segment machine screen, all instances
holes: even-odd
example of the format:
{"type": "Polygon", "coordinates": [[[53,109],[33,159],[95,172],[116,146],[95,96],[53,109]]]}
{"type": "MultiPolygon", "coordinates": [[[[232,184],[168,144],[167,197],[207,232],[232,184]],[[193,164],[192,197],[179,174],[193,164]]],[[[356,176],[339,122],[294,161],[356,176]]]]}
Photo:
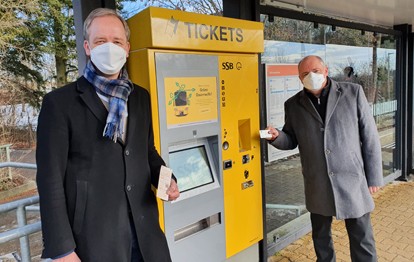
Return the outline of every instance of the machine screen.
{"type": "Polygon", "coordinates": [[[212,175],[210,164],[206,152],[205,145],[194,147],[177,151],[171,152],[169,156],[169,166],[172,170],[178,181],[178,186],[181,192],[187,191],[210,183],[214,182],[213,173],[212,175]]]}

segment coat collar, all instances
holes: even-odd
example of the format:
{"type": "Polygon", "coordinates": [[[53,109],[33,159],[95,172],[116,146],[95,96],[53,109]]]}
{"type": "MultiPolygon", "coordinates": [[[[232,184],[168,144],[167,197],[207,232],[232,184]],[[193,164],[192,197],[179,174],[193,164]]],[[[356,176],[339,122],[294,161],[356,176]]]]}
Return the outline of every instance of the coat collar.
{"type": "Polygon", "coordinates": [[[89,109],[90,109],[97,119],[106,124],[106,120],[108,113],[105,107],[100,99],[97,94],[94,87],[83,77],[83,76],[78,79],[77,84],[77,90],[79,91],[81,99],[83,100],[89,109]]]}
{"type": "MultiPolygon", "coordinates": [[[[100,121],[105,125],[108,113],[108,112],[104,105],[98,96],[94,87],[83,76],[78,79],[77,84],[77,89],[80,94],[81,98],[89,109],[99,121],[100,121]]],[[[135,129],[137,120],[136,114],[138,113],[137,109],[133,108],[134,105],[138,105],[138,99],[136,95],[134,95],[136,87],[131,93],[128,98],[128,117],[127,132],[126,141],[123,143],[126,144],[130,141],[135,129]]]]}
{"type": "Polygon", "coordinates": [[[129,95],[127,104],[128,106],[128,115],[127,134],[125,144],[129,144],[128,143],[132,138],[135,133],[136,133],[135,130],[138,119],[137,115],[139,111],[140,110],[136,107],[139,105],[138,96],[136,95],[137,89],[136,85],[133,90],[129,95]]]}
{"type": "Polygon", "coordinates": [[[329,94],[327,103],[326,114],[325,124],[326,126],[329,122],[337,105],[342,93],[341,87],[339,86],[337,82],[331,79],[331,89],[329,94]]]}

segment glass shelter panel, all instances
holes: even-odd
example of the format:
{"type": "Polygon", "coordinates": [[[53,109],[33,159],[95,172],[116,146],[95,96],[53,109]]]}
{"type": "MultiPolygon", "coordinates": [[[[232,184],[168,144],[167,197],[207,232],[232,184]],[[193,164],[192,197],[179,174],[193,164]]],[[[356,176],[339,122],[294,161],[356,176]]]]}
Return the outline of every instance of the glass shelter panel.
{"type": "MultiPolygon", "coordinates": [[[[297,64],[304,57],[308,55],[318,55],[324,60],[329,70],[329,77],[338,81],[347,81],[356,83],[362,86],[369,103],[378,128],[382,147],[383,167],[385,179],[396,171],[395,161],[396,151],[396,131],[395,121],[397,106],[395,82],[396,60],[396,43],[394,36],[309,22],[277,17],[270,18],[266,15],[262,15],[261,19],[265,26],[265,49],[261,59],[265,71],[267,124],[282,129],[284,122],[284,102],[304,88],[298,79],[297,64]]],[[[265,167],[267,242],[269,247],[274,246],[284,248],[282,242],[290,238],[306,225],[310,226],[305,205],[304,190],[300,157],[297,149],[290,151],[280,151],[268,145],[265,167]]]]}

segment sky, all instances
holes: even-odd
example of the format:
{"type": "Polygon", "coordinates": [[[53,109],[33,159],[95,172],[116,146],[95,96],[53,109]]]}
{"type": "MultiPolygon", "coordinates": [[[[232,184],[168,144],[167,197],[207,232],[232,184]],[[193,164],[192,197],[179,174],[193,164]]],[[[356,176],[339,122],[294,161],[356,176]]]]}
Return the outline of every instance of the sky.
{"type": "Polygon", "coordinates": [[[124,6],[123,10],[122,10],[126,15],[125,19],[126,18],[127,19],[138,13],[146,7],[146,3],[147,1],[138,0],[135,2],[123,2],[124,6]]]}

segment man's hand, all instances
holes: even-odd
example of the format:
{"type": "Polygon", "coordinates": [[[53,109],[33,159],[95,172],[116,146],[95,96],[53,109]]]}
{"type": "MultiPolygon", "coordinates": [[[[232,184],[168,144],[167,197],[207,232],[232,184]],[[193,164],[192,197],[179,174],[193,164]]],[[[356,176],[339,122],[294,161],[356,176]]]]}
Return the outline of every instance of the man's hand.
{"type": "Polygon", "coordinates": [[[75,252],[73,252],[68,255],[58,259],[53,260],[53,261],[60,262],[79,262],[81,261],[75,252]]]}
{"type": "Polygon", "coordinates": [[[168,196],[168,200],[171,201],[176,200],[180,195],[180,194],[177,183],[176,182],[174,179],[171,179],[171,183],[167,191],[168,196]]]}
{"type": "Polygon", "coordinates": [[[271,141],[272,141],[276,139],[277,138],[279,134],[278,130],[271,126],[269,126],[264,130],[269,130],[268,132],[273,136],[265,139],[271,141]]]}
{"type": "Polygon", "coordinates": [[[369,187],[369,191],[372,195],[373,194],[379,191],[380,189],[380,187],[376,186],[371,186],[369,187]]]}

